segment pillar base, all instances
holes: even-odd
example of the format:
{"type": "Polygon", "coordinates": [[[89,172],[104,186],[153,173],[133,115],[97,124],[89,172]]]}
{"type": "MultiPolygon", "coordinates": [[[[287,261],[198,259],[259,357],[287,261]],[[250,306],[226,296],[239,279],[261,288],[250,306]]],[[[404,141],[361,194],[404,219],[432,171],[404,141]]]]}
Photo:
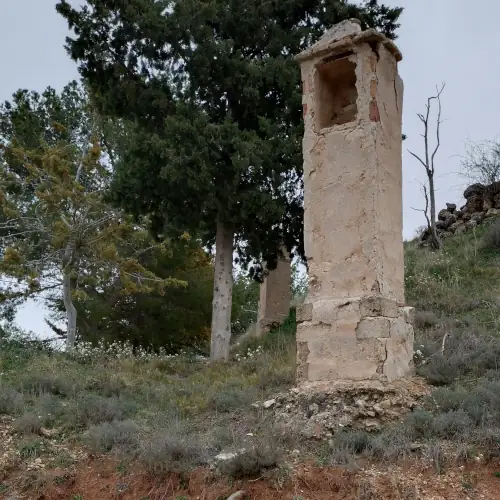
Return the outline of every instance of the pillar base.
{"type": "Polygon", "coordinates": [[[379,296],[340,299],[321,299],[304,303],[297,311],[297,382],[299,386],[312,382],[347,380],[355,381],[368,380],[392,381],[413,374],[413,345],[414,339],[413,320],[414,310],[410,307],[405,307],[392,300],[379,296]]]}
{"type": "Polygon", "coordinates": [[[358,429],[366,431],[380,431],[384,425],[394,422],[400,422],[414,408],[421,405],[423,401],[431,392],[424,380],[418,377],[410,377],[391,382],[383,381],[345,381],[308,383],[276,396],[274,411],[276,420],[284,425],[285,429],[311,439],[328,439],[345,429],[358,429]]]}

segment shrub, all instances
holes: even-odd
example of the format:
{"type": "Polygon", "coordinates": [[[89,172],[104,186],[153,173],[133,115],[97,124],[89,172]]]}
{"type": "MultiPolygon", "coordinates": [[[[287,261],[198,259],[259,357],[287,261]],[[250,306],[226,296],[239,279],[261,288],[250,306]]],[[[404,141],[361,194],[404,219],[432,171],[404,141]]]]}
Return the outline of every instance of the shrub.
{"type": "Polygon", "coordinates": [[[423,311],[418,310],[415,312],[414,325],[418,329],[426,330],[435,327],[438,323],[438,318],[436,314],[430,311],[423,311]]]}
{"type": "Polygon", "coordinates": [[[41,419],[43,426],[51,426],[64,415],[65,409],[62,403],[61,399],[51,394],[42,394],[35,403],[34,411],[41,419]]]}
{"type": "Polygon", "coordinates": [[[43,450],[43,442],[38,439],[30,441],[24,442],[19,446],[19,454],[22,459],[31,459],[36,458],[40,456],[43,450]]]}
{"type": "Polygon", "coordinates": [[[412,431],[414,439],[425,438],[430,436],[432,432],[432,423],[434,416],[429,412],[421,408],[417,408],[409,414],[406,418],[404,424],[412,431]]]}
{"type": "Polygon", "coordinates": [[[88,442],[91,449],[97,452],[108,452],[112,451],[116,453],[127,455],[135,455],[139,446],[139,426],[133,420],[107,422],[91,427],[88,432],[88,442]]]}
{"type": "Polygon", "coordinates": [[[246,406],[250,404],[252,400],[251,395],[248,391],[240,388],[228,387],[221,387],[213,392],[209,398],[209,407],[220,412],[231,412],[246,406]]]}
{"type": "Polygon", "coordinates": [[[490,225],[485,233],[483,237],[482,245],[484,249],[489,250],[500,250],[500,222],[496,220],[496,222],[490,225]]]}
{"type": "Polygon", "coordinates": [[[429,399],[439,412],[447,412],[457,410],[462,406],[468,393],[463,387],[457,387],[453,389],[443,387],[434,391],[429,399]]]}
{"type": "Polygon", "coordinates": [[[90,392],[96,393],[104,397],[119,396],[126,387],[124,381],[110,371],[101,370],[97,374],[90,378],[88,380],[85,386],[85,389],[90,392]]]}
{"type": "Polygon", "coordinates": [[[195,436],[189,435],[183,435],[177,430],[167,429],[155,432],[153,435],[141,442],[139,452],[140,459],[151,472],[164,474],[169,472],[180,473],[188,472],[197,466],[205,464],[207,460],[205,450],[199,440],[195,436]]]}
{"type": "Polygon", "coordinates": [[[52,373],[45,373],[29,373],[22,379],[22,386],[23,390],[31,394],[37,395],[48,394],[67,397],[73,395],[76,391],[73,384],[66,378],[52,373]]]}
{"type": "Polygon", "coordinates": [[[330,456],[330,460],[333,465],[345,465],[353,462],[356,455],[365,451],[370,446],[370,437],[366,432],[360,431],[341,431],[335,435],[334,439],[330,443],[331,451],[330,456]]]}
{"type": "Polygon", "coordinates": [[[27,412],[13,422],[14,431],[24,434],[36,434],[40,433],[42,425],[38,416],[32,413],[27,412]]]}
{"type": "Polygon", "coordinates": [[[462,435],[467,431],[471,429],[473,425],[470,417],[461,409],[455,411],[451,411],[437,415],[432,423],[432,429],[434,434],[442,438],[453,438],[458,435],[462,435]]]}
{"type": "Polygon", "coordinates": [[[106,422],[111,422],[115,420],[122,420],[135,409],[131,403],[122,399],[114,397],[107,398],[92,394],[86,394],[77,399],[71,418],[75,425],[85,426],[96,425],[106,422]]]}
{"type": "Polygon", "coordinates": [[[294,384],[296,375],[294,364],[290,363],[291,364],[283,364],[279,366],[273,365],[268,365],[262,368],[257,372],[258,378],[257,386],[263,390],[276,390],[288,388],[294,384]]]}
{"type": "Polygon", "coordinates": [[[436,345],[433,353],[427,354],[428,358],[426,362],[418,368],[418,373],[431,383],[437,385],[448,385],[465,376],[481,377],[487,373],[491,374],[492,370],[497,371],[500,354],[500,339],[478,332],[461,333],[456,331],[447,337],[444,353],[440,353],[441,347],[436,345]]]}
{"type": "Polygon", "coordinates": [[[263,469],[268,469],[277,466],[280,456],[278,450],[271,445],[262,444],[240,453],[238,453],[231,459],[222,461],[218,467],[220,472],[232,478],[236,479],[248,477],[254,477],[260,475],[263,469]]]}
{"type": "Polygon", "coordinates": [[[0,385],[0,414],[16,414],[20,412],[24,406],[24,399],[22,395],[11,387],[0,385]]]}
{"type": "Polygon", "coordinates": [[[413,439],[412,432],[414,431],[407,425],[395,424],[385,428],[384,430],[377,435],[374,435],[371,439],[370,445],[368,450],[374,457],[387,460],[395,460],[407,457],[411,451],[411,446],[413,439]]]}

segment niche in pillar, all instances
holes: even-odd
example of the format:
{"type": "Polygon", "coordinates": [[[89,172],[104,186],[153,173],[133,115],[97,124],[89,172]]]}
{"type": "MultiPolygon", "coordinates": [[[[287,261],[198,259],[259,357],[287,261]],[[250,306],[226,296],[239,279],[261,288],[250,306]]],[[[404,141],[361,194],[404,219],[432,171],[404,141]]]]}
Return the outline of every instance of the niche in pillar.
{"type": "Polygon", "coordinates": [[[357,99],[358,95],[356,85],[356,63],[352,60],[356,56],[351,52],[325,59],[318,64],[315,71],[316,107],[317,131],[337,125],[341,125],[355,121],[357,116],[357,99]]]}

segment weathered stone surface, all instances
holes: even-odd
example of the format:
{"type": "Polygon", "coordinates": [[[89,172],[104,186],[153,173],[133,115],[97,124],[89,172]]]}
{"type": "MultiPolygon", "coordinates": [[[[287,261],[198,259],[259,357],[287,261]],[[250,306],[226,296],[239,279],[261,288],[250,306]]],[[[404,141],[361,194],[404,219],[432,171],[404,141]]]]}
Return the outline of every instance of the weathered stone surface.
{"type": "MultiPolygon", "coordinates": [[[[320,381],[339,378],[359,380],[366,378],[376,378],[385,377],[381,366],[388,357],[380,342],[368,342],[375,339],[398,338],[406,339],[409,331],[407,325],[413,321],[413,308],[399,307],[396,302],[380,297],[364,297],[339,300],[320,300],[310,303],[308,307],[308,317],[312,320],[297,323],[297,340],[298,346],[297,361],[298,365],[297,374],[299,383],[310,381],[320,381]]],[[[409,351],[408,357],[412,358],[413,353],[409,351]]],[[[413,337],[409,340],[413,343],[413,337]]]]}
{"type": "Polygon", "coordinates": [[[368,316],[398,317],[398,312],[399,310],[397,302],[380,296],[373,296],[371,297],[367,297],[362,299],[360,303],[360,312],[361,318],[368,316]]]}
{"type": "MultiPolygon", "coordinates": [[[[436,228],[439,236],[442,240],[448,238],[454,234],[464,232],[472,229],[483,222],[486,218],[490,219],[494,217],[500,216],[500,180],[486,186],[482,184],[474,184],[466,189],[464,193],[466,200],[466,204],[457,211],[455,203],[446,203],[446,209],[439,211],[436,223],[436,228]]],[[[428,230],[421,234],[419,244],[423,246],[428,244],[429,236],[428,230]]]]}
{"type": "Polygon", "coordinates": [[[484,200],[482,196],[477,194],[474,194],[469,197],[467,201],[466,208],[467,212],[471,213],[480,212],[483,210],[483,206],[484,200]]]}
{"type": "Polygon", "coordinates": [[[476,212],[471,215],[471,220],[475,220],[479,225],[484,219],[485,215],[483,212],[476,212]]]}
{"type": "Polygon", "coordinates": [[[311,303],[302,303],[304,304],[299,305],[296,310],[296,322],[312,321],[312,313],[313,307],[311,303]]]}
{"type": "Polygon", "coordinates": [[[470,198],[474,195],[482,195],[485,191],[485,187],[483,184],[477,183],[470,186],[465,190],[463,195],[465,199],[469,199],[470,198]]]}
{"type": "Polygon", "coordinates": [[[483,212],[487,212],[490,208],[492,208],[494,203],[492,198],[484,198],[483,202],[482,209],[483,212]]]}
{"type": "MultiPolygon", "coordinates": [[[[384,364],[387,359],[385,344],[381,339],[390,339],[391,329],[397,337],[406,337],[406,323],[399,306],[404,304],[404,261],[402,235],[402,195],[401,134],[403,85],[397,70],[397,62],[401,57],[396,47],[382,35],[373,30],[362,32],[358,23],[344,22],[330,30],[313,46],[299,55],[303,87],[304,133],[303,144],[304,166],[304,244],[309,266],[310,286],[303,310],[299,310],[297,334],[297,375],[299,384],[316,381],[385,379],[384,364]]],[[[402,363],[401,373],[408,369],[408,361],[402,363]]]]}
{"type": "Polygon", "coordinates": [[[465,226],[464,222],[455,222],[449,227],[449,231],[453,233],[460,232],[463,230],[461,229],[466,227],[465,226]]]}
{"type": "Polygon", "coordinates": [[[494,208],[490,208],[485,215],[485,217],[494,217],[500,215],[500,209],[494,208]]]}
{"type": "MultiPolygon", "coordinates": [[[[404,317],[404,313],[399,317],[390,319],[390,338],[398,338],[406,339],[408,333],[407,324],[404,317]]],[[[413,348],[410,357],[413,358],[413,348]]],[[[412,340],[413,343],[413,337],[412,340]]]]}
{"type": "Polygon", "coordinates": [[[403,339],[390,338],[385,340],[385,346],[387,354],[387,359],[383,366],[384,375],[391,381],[405,376],[412,368],[413,352],[413,348],[409,348],[408,342],[403,339]]]}
{"type": "Polygon", "coordinates": [[[277,267],[269,272],[260,286],[260,293],[256,334],[261,335],[269,331],[272,326],[283,323],[289,315],[291,298],[291,272],[289,255],[284,251],[283,256],[278,259],[277,267]]]}
{"type": "Polygon", "coordinates": [[[381,317],[367,317],[362,319],[358,325],[356,331],[356,335],[358,339],[379,338],[385,338],[390,336],[390,332],[391,324],[389,318],[381,317]]]}
{"type": "Polygon", "coordinates": [[[500,209],[500,194],[498,194],[493,197],[494,202],[494,208],[500,209]]]}
{"type": "Polygon", "coordinates": [[[436,228],[439,230],[443,230],[443,231],[447,229],[448,227],[448,225],[446,221],[444,220],[439,220],[437,221],[436,222],[436,228]]]}
{"type": "Polygon", "coordinates": [[[403,310],[403,316],[405,320],[406,323],[414,324],[415,314],[415,309],[416,308],[407,306],[402,308],[403,310]]]}
{"type": "Polygon", "coordinates": [[[449,210],[445,209],[442,209],[438,214],[438,220],[446,221],[452,214],[449,210]]]}

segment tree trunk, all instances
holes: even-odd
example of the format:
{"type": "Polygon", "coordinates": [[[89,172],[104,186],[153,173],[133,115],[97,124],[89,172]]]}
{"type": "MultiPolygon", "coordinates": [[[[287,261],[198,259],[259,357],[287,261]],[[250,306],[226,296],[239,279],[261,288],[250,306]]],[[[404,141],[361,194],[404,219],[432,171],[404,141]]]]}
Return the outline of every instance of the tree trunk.
{"type": "Polygon", "coordinates": [[[76,336],[76,329],[77,311],[73,303],[71,293],[71,280],[70,269],[66,268],[63,275],[63,296],[64,304],[67,316],[67,329],[66,348],[67,352],[71,352],[74,347],[76,336]]]}
{"type": "Polygon", "coordinates": [[[217,222],[216,243],[215,270],[212,309],[211,340],[211,351],[210,353],[211,361],[228,360],[231,334],[231,319],[232,299],[233,277],[232,271],[233,265],[233,244],[234,232],[230,230],[223,223],[217,222]]]}
{"type": "Polygon", "coordinates": [[[436,212],[435,193],[434,180],[433,175],[428,175],[429,180],[430,212],[430,217],[431,225],[430,229],[431,235],[431,242],[432,246],[436,249],[441,249],[441,241],[437,233],[436,222],[436,212]]]}

